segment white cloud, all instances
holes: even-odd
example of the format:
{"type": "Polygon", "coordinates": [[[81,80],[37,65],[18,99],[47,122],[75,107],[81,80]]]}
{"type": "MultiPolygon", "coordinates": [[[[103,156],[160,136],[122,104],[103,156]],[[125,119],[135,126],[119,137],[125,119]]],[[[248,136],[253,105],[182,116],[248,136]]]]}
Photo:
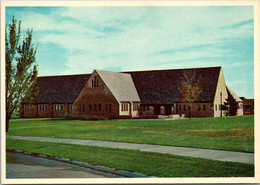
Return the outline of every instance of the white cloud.
{"type": "MultiPolygon", "coordinates": [[[[22,21],[22,28],[29,28],[33,27],[41,46],[52,46],[54,51],[61,47],[65,51],[63,55],[64,70],[60,70],[59,74],[68,74],[91,73],[93,69],[114,70],[121,71],[155,69],[185,68],[194,67],[217,66],[223,66],[226,80],[229,84],[228,85],[240,95],[253,94],[250,90],[252,83],[246,83],[249,79],[253,80],[248,71],[252,71],[253,65],[252,58],[237,58],[242,50],[231,48],[228,47],[240,43],[236,40],[245,40],[253,37],[253,7],[236,7],[82,7],[58,8],[54,11],[46,13],[42,11],[38,12],[32,10],[20,12],[19,17],[22,21]],[[238,69],[239,73],[235,74],[233,69],[238,69]],[[243,88],[239,88],[239,84],[244,84],[243,88]]],[[[48,69],[39,70],[41,75],[48,75],[48,69]]],[[[38,60],[45,63],[45,57],[38,60]]],[[[54,61],[60,56],[56,56],[54,61]]]]}
{"type": "MultiPolygon", "coordinates": [[[[252,19],[253,13],[247,8],[235,7],[195,7],[180,7],[176,8],[168,7],[117,7],[111,8],[107,7],[99,8],[95,7],[81,8],[72,7],[70,8],[63,8],[50,14],[46,14],[31,12],[24,12],[23,27],[34,27],[35,31],[41,33],[40,44],[51,43],[63,48],[67,51],[67,60],[65,64],[68,68],[62,73],[80,73],[97,67],[102,68],[110,68],[114,65],[123,70],[145,68],[154,68],[171,66],[176,67],[189,66],[192,59],[205,58],[220,58],[224,56],[226,48],[222,48],[220,45],[226,42],[221,39],[241,38],[248,37],[252,32],[250,25],[241,26],[235,29],[225,29],[225,27],[231,26],[252,19]],[[168,50],[176,50],[174,54],[156,55],[151,55],[168,50]],[[206,45],[210,46],[205,48],[190,50],[184,50],[195,46],[206,45]],[[181,63],[174,63],[174,61],[184,61],[181,63]],[[111,31],[105,32],[106,29],[111,31]]],[[[213,65],[214,61],[209,61],[213,65]]]]}

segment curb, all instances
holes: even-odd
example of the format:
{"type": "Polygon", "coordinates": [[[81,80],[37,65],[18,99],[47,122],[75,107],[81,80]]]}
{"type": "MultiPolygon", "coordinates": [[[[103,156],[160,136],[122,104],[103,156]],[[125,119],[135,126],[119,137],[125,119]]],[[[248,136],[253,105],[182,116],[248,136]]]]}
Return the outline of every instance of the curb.
{"type": "Polygon", "coordinates": [[[53,160],[69,164],[75,165],[81,167],[86,168],[97,171],[110,174],[114,177],[118,177],[137,178],[153,178],[153,176],[149,176],[141,174],[134,172],[127,171],[113,168],[97,165],[95,165],[83,162],[77,161],[72,160],[67,158],[57,157],[44,154],[37,153],[25,151],[23,151],[15,149],[6,149],[6,152],[10,152],[23,154],[37,157],[46,159],[53,160]]]}

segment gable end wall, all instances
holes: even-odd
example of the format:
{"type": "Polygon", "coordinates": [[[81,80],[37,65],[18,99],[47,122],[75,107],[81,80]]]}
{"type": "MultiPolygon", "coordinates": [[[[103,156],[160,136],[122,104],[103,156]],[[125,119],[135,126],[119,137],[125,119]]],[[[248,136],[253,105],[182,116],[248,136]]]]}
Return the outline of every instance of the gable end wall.
{"type": "Polygon", "coordinates": [[[225,82],[223,72],[221,67],[219,74],[218,82],[216,90],[215,95],[213,106],[214,113],[214,117],[219,117],[221,116],[221,112],[222,112],[222,116],[225,116],[224,111],[221,111],[220,109],[220,105],[222,102],[222,106],[223,105],[228,96],[227,90],[226,88],[226,84],[225,82]],[[222,97],[221,95],[222,93],[222,97]]]}
{"type": "Polygon", "coordinates": [[[88,80],[78,96],[72,106],[72,118],[80,119],[83,118],[83,119],[87,117],[88,116],[103,116],[111,118],[115,118],[119,117],[119,104],[113,95],[104,82],[100,77],[96,71],[95,70],[88,80]],[[93,87],[92,89],[92,80],[95,75],[98,81],[98,87],[93,87]],[[94,111],[94,105],[98,105],[99,103],[101,106],[101,111],[94,111]],[[111,112],[107,111],[106,110],[106,104],[111,104],[111,112]],[[83,105],[84,106],[84,110],[78,108],[83,105]],[[89,108],[90,103],[92,106],[92,111],[90,111],[90,106],[89,108]]]}

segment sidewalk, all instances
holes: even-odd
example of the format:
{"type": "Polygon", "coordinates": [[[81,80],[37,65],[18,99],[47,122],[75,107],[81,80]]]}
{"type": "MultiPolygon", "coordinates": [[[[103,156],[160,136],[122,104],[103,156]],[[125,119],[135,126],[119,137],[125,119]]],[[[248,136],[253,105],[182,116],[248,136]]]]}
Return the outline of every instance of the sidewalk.
{"type": "Polygon", "coordinates": [[[146,144],[126,143],[120,142],[102,141],[90,140],[72,139],[50,138],[36,137],[18,136],[14,136],[8,135],[5,137],[9,139],[30,140],[36,141],[55,142],[75,144],[85,145],[98,146],[113,148],[130,149],[142,151],[156,152],[161,153],[177,155],[193,157],[209,159],[223,161],[246,163],[254,164],[254,153],[237,152],[220,150],[202,149],[196,148],[180,147],[168,146],[158,145],[146,144]]]}

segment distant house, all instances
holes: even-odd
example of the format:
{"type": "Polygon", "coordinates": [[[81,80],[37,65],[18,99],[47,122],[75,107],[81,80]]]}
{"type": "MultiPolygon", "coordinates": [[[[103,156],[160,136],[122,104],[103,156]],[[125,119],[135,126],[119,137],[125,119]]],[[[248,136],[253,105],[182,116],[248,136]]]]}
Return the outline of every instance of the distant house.
{"type": "Polygon", "coordinates": [[[244,115],[247,115],[254,114],[254,99],[247,99],[244,97],[239,97],[242,99],[243,103],[243,109],[244,115]]]}
{"type": "Polygon", "coordinates": [[[113,72],[98,70],[94,70],[92,74],[80,75],[53,76],[45,77],[39,77],[37,83],[39,87],[40,91],[38,95],[32,103],[22,102],[20,110],[20,117],[63,117],[82,118],[88,116],[104,116],[110,118],[127,118],[163,115],[175,115],[173,114],[187,115],[189,111],[187,103],[181,101],[181,95],[178,89],[180,82],[180,78],[184,71],[193,71],[201,76],[200,85],[202,92],[192,106],[193,117],[217,117],[224,116],[222,106],[228,95],[228,90],[224,79],[223,72],[221,67],[209,67],[207,68],[177,69],[167,70],[136,71],[128,72],[113,72]]]}
{"type": "Polygon", "coordinates": [[[232,96],[234,98],[238,105],[237,115],[244,115],[243,106],[243,100],[237,95],[229,88],[227,86],[228,94],[228,95],[232,96]]]}

